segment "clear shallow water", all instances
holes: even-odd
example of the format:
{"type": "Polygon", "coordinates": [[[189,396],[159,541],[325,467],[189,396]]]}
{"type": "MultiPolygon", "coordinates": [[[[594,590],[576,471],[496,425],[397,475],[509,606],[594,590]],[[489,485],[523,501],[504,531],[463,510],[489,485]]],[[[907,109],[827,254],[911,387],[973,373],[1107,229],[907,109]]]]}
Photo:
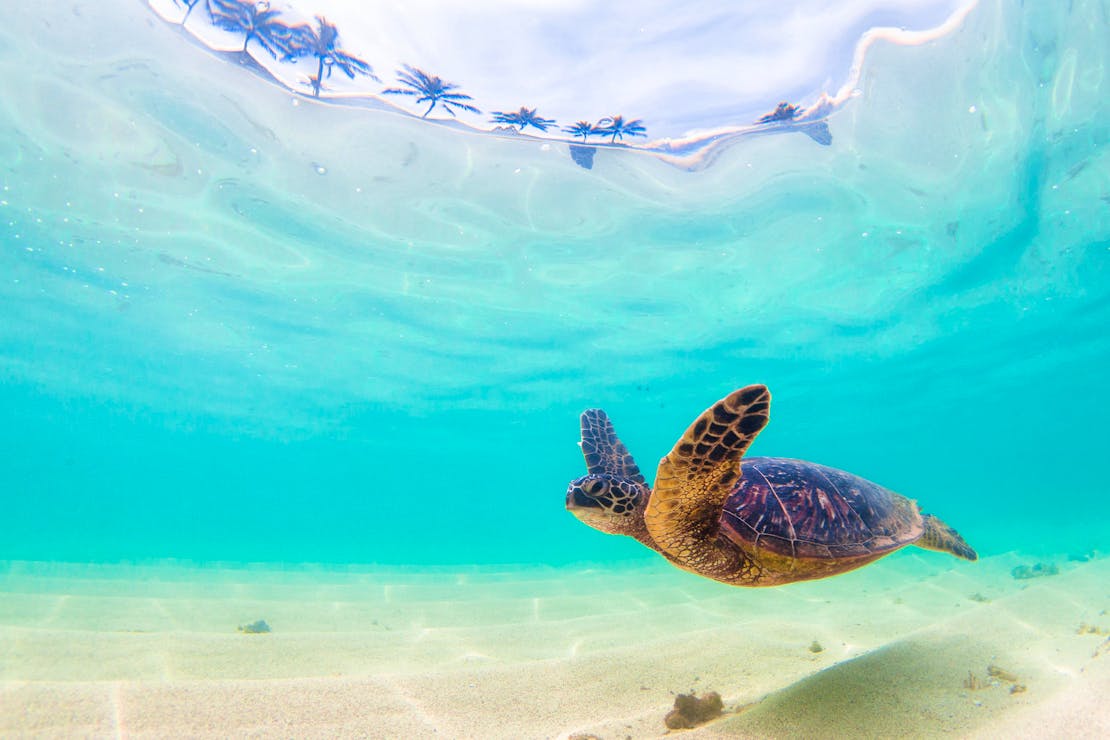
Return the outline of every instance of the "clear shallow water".
{"type": "Polygon", "coordinates": [[[580,474],[576,416],[586,406],[603,405],[643,467],[650,469],[699,411],[736,386],[765,381],[775,395],[771,422],[752,452],[800,457],[850,470],[918,499],[960,529],[981,552],[1078,553],[1107,543],[1104,467],[1110,224],[1104,4],[1019,9],[983,2],[951,36],[914,49],[877,44],[868,58],[859,98],[831,117],[832,147],[795,135],[752,138],[725,150],[709,169],[691,174],[633,152],[600,152],[591,172],[575,167],[560,144],[503,141],[431,127],[397,115],[307,102],[198,47],[138,3],[118,3],[112,24],[99,8],[17,10],[0,37],[0,66],[21,84],[0,97],[2,182],[0,292],[2,558],[25,560],[185,560],[411,564],[551,563],[652,558],[637,545],[588,531],[562,510],[565,481],[580,474]]]}

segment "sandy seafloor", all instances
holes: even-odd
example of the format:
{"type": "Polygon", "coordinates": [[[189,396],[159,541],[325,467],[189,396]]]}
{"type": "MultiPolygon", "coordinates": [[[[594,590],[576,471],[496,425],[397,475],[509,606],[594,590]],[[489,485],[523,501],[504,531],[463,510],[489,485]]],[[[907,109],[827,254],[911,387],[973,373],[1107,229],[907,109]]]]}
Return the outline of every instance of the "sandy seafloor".
{"type": "Polygon", "coordinates": [[[1009,570],[1027,561],[1012,553],[965,565],[927,552],[905,551],[860,571],[829,580],[774,589],[736,589],[684,574],[664,564],[603,568],[361,569],[196,568],[179,565],[108,566],[7,563],[0,582],[0,736],[167,737],[171,736],[565,738],[580,734],[608,739],[659,737],[676,692],[716,690],[726,701],[722,718],[683,735],[689,737],[976,737],[1097,738],[1110,736],[1110,560],[1065,561],[1056,576],[1016,581],[1009,570]],[[994,665],[1012,674],[1026,690],[1011,694],[1011,681],[991,681],[987,668],[994,665]],[[237,626],[265,618],[270,634],[243,634],[237,626]],[[984,686],[968,689],[969,673],[984,686]],[[1103,632],[1079,634],[1081,624],[1103,632]]]}

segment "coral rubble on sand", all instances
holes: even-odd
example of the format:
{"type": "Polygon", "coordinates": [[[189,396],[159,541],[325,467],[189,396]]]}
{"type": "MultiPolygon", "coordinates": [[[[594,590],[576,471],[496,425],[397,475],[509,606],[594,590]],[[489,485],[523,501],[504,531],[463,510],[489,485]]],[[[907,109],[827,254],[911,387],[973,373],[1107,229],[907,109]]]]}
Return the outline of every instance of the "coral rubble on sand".
{"type": "Polygon", "coordinates": [[[246,634],[262,634],[271,632],[271,628],[265,620],[259,620],[245,625],[241,625],[236,629],[240,632],[246,634]]]}

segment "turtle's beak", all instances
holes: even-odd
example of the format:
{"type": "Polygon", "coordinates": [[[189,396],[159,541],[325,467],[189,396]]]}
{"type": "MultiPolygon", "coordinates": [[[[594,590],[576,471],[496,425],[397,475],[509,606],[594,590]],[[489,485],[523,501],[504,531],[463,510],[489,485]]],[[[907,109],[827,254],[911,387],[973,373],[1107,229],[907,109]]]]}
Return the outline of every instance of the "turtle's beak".
{"type": "Polygon", "coordinates": [[[598,510],[600,506],[596,499],[588,494],[581,485],[582,479],[575,479],[569,484],[566,495],[566,509],[577,516],[584,510],[598,510]]]}
{"type": "Polygon", "coordinates": [[[572,482],[568,487],[566,495],[566,506],[567,510],[573,512],[577,509],[589,506],[589,499],[579,486],[572,482]]]}

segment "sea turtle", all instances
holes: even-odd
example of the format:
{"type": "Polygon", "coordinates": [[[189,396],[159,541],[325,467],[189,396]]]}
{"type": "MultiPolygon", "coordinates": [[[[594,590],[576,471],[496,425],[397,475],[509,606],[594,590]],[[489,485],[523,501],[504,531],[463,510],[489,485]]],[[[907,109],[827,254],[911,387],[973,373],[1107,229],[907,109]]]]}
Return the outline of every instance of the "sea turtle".
{"type": "Polygon", "coordinates": [[[975,552],[955,530],[931,514],[922,514],[916,502],[849,473],[802,460],[764,457],[741,458],[769,418],[770,393],[764,385],[753,385],[734,391],[701,414],[658,465],[654,489],[649,486],[603,410],[590,408],[581,415],[581,445],[589,474],[571,481],[566,494],[566,508],[583,522],[606,533],[631,536],[685,570],[729,584],[744,586],[769,586],[830,576],[855,569],[906,545],[947,552],[970,561],[978,559],[975,552]]]}

